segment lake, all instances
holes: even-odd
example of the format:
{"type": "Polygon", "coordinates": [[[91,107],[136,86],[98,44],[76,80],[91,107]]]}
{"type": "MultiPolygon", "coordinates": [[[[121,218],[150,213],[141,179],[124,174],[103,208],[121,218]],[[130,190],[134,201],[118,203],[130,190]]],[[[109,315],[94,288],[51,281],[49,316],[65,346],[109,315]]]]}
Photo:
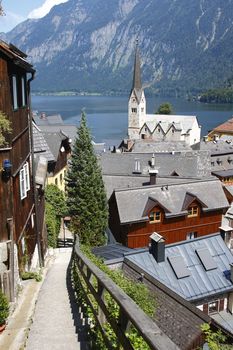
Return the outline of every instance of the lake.
{"type": "MultiPolygon", "coordinates": [[[[78,125],[80,120],[80,114],[83,108],[86,112],[88,125],[91,130],[92,135],[95,142],[100,142],[108,140],[114,140],[118,141],[126,137],[127,133],[127,119],[128,97],[96,96],[44,96],[32,95],[32,109],[40,112],[44,112],[48,115],[57,114],[61,114],[65,123],[78,125]]],[[[204,104],[194,101],[189,101],[179,98],[171,98],[147,97],[147,113],[154,113],[162,102],[171,102],[175,114],[192,115],[196,115],[199,123],[202,127],[202,136],[214,127],[232,117],[233,113],[233,105],[227,104],[204,104]]]]}

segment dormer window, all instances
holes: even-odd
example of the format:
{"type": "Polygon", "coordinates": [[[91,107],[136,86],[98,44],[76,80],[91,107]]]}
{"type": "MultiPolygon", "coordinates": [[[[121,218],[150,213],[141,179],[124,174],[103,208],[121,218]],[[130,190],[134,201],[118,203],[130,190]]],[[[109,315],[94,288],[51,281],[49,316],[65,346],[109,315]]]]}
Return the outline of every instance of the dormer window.
{"type": "Polygon", "coordinates": [[[161,212],[158,210],[150,212],[149,217],[149,221],[150,223],[154,223],[161,222],[161,212]]]}
{"type": "Polygon", "coordinates": [[[193,206],[189,208],[188,209],[188,217],[197,217],[198,215],[198,207],[197,206],[193,206]]]}

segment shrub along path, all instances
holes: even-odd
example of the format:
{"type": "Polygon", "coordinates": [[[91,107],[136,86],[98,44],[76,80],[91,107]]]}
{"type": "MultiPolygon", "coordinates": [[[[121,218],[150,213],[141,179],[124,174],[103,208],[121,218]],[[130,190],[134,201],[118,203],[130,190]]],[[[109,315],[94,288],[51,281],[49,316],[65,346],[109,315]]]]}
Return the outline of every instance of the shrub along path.
{"type": "Polygon", "coordinates": [[[57,350],[70,349],[68,350],[88,349],[88,346],[85,340],[85,326],[82,325],[78,308],[75,302],[71,286],[69,265],[72,249],[70,248],[60,249],[53,264],[48,272],[44,282],[39,293],[32,324],[30,328],[28,340],[26,346],[26,350],[46,350],[50,349],[57,350]]]}

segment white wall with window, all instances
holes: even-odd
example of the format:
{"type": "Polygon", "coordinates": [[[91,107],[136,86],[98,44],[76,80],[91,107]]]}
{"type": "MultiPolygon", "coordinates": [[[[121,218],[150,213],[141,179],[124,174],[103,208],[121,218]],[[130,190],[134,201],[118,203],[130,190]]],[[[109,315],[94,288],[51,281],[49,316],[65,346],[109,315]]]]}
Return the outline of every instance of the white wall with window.
{"type": "Polygon", "coordinates": [[[30,189],[30,179],[29,164],[27,161],[23,166],[21,170],[20,171],[20,196],[21,200],[27,197],[27,193],[30,189]]]}

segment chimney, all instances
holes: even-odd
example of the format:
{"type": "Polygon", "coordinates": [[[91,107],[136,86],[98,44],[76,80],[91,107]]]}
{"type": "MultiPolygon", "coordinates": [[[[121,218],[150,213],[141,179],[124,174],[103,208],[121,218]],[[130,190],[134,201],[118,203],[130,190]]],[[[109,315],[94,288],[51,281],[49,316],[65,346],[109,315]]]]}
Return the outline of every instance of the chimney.
{"type": "Polygon", "coordinates": [[[158,170],[156,169],[151,169],[149,170],[150,178],[150,185],[154,185],[156,184],[156,180],[158,172],[158,170]]]}
{"type": "Polygon", "coordinates": [[[155,156],[153,153],[151,160],[151,167],[154,168],[155,166],[155,156]]]}
{"type": "Polygon", "coordinates": [[[151,241],[150,252],[158,263],[163,262],[165,259],[165,242],[164,238],[160,235],[158,233],[154,232],[150,237],[151,241]]]}

